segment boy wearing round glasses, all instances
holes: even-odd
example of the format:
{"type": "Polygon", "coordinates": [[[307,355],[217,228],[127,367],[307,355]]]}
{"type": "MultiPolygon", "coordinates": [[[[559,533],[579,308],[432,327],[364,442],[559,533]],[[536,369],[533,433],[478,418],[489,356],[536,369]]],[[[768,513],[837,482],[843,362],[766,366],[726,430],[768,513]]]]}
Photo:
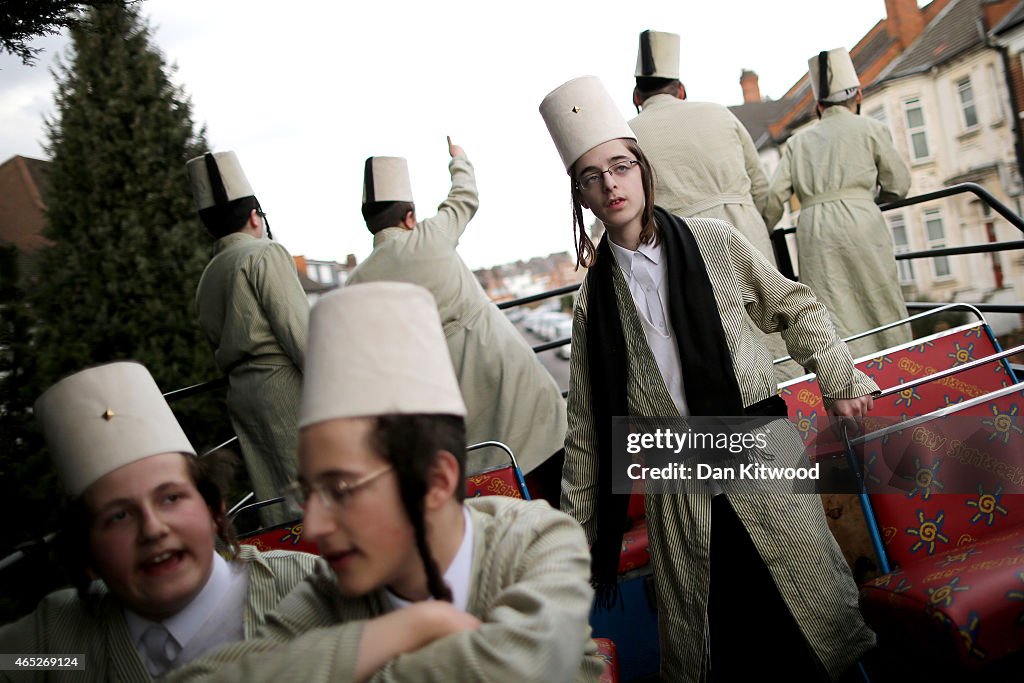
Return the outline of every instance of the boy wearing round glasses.
{"type": "Polygon", "coordinates": [[[301,410],[299,481],[288,493],[303,509],[305,534],[316,541],[330,569],[316,573],[287,598],[262,632],[263,640],[233,645],[182,672],[179,680],[254,681],[288,679],[352,681],[377,680],[553,681],[596,680],[602,668],[587,625],[592,597],[586,544],[578,524],[543,503],[496,497],[465,500],[465,408],[451,365],[434,299],[424,288],[392,282],[347,287],[320,299],[312,309],[308,363],[301,410]]]}
{"type": "MultiPolygon", "coordinates": [[[[655,205],[653,169],[599,79],[584,76],[563,84],[544,99],[539,108],[571,180],[575,230],[579,228],[578,259],[589,269],[577,299],[574,320],[562,506],[580,522],[592,544],[592,572],[600,605],[613,595],[630,496],[613,493],[613,417],[759,416],[785,418],[786,406],[777,393],[771,358],[754,331],[781,332],[795,360],[816,370],[821,392],[832,415],[855,417],[870,409],[876,385],[855,368],[848,349],[837,337],[826,312],[807,287],[787,280],[728,222],[709,219],[681,219],[655,205]],[[590,208],[607,230],[596,248],[583,229],[582,208],[590,208]]],[[[787,676],[800,681],[836,679],[875,643],[857,608],[857,587],[826,522],[819,496],[793,493],[792,482],[754,488],[727,481],[701,481],[698,491],[644,496],[658,609],[662,678],[670,681],[762,679],[767,663],[783,662],[787,676]]],[[[803,443],[790,422],[772,420],[763,457],[772,456],[783,466],[795,465],[803,455],[803,443]]]]}

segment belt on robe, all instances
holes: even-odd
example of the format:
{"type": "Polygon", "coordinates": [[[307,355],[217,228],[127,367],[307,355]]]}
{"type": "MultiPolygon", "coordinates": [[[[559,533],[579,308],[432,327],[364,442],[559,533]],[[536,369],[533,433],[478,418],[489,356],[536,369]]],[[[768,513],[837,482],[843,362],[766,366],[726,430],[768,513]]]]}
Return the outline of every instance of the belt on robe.
{"type": "Polygon", "coordinates": [[[800,208],[806,208],[818,204],[835,201],[848,200],[865,200],[874,203],[875,198],[874,193],[862,188],[841,188],[841,189],[823,192],[807,198],[800,201],[800,208]]]}
{"type": "Polygon", "coordinates": [[[684,217],[693,217],[719,206],[729,204],[742,204],[755,206],[754,202],[749,194],[734,193],[721,193],[723,194],[712,195],[704,199],[678,209],[671,209],[669,213],[684,217]]]}

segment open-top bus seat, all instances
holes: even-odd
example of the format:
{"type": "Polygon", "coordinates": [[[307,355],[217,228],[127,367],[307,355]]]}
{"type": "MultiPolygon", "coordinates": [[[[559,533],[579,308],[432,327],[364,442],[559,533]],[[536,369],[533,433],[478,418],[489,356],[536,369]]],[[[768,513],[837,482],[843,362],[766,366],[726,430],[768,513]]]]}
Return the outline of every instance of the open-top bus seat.
{"type": "Polygon", "coordinates": [[[504,451],[508,457],[508,463],[488,468],[481,471],[468,474],[466,478],[467,497],[498,495],[531,500],[530,495],[522,473],[511,449],[506,445],[497,441],[486,441],[466,447],[468,452],[484,448],[496,448],[504,451]]]}
{"type": "MultiPolygon", "coordinates": [[[[1005,360],[997,360],[876,399],[871,415],[862,422],[865,435],[852,440],[860,449],[855,456],[866,485],[867,523],[883,574],[861,587],[864,616],[885,642],[894,645],[908,659],[920,652],[927,659],[975,669],[1024,649],[1024,494],[1024,460],[1024,425],[1019,418],[1024,396],[1005,360]],[[1003,460],[1003,483],[995,476],[978,477],[978,466],[1003,460]],[[977,481],[977,487],[964,491],[964,481],[977,481]],[[891,425],[913,419],[898,431],[891,425]],[[977,430],[986,423],[990,428],[983,434],[977,430]]],[[[958,327],[860,361],[857,365],[883,387],[894,387],[998,353],[998,345],[984,321],[958,327]]],[[[812,450],[829,452],[838,439],[826,425],[820,395],[812,377],[787,385],[782,391],[791,415],[812,450]]],[[[828,493],[823,496],[827,510],[839,499],[850,508],[856,496],[828,493]]],[[[869,554],[870,536],[859,536],[858,554],[869,554]]]]}
{"type": "Polygon", "coordinates": [[[968,669],[984,667],[1016,653],[1024,653],[1024,494],[1024,421],[997,417],[1017,416],[1024,403],[1024,385],[1019,383],[938,412],[936,417],[897,431],[883,429],[859,439],[869,500],[884,545],[885,563],[894,569],[861,587],[864,616],[881,636],[941,654],[936,658],[968,669]]]}

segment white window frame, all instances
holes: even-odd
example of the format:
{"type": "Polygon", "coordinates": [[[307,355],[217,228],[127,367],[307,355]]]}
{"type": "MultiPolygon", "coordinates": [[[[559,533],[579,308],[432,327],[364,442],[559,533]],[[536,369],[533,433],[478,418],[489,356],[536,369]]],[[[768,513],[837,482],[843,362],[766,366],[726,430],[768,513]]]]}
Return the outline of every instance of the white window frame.
{"type": "Polygon", "coordinates": [[[973,84],[969,74],[955,82],[956,95],[960,113],[961,123],[965,131],[972,131],[977,129],[979,124],[979,116],[976,97],[975,97],[973,84]],[[974,119],[973,124],[970,120],[968,112],[969,110],[974,119]],[[965,93],[969,95],[969,99],[965,99],[965,93]]]}
{"type": "MultiPolygon", "coordinates": [[[[887,214],[887,220],[893,240],[894,254],[900,254],[913,251],[910,232],[903,212],[891,213],[887,214]],[[897,229],[901,229],[904,240],[901,242],[897,240],[897,229]]],[[[901,284],[911,284],[915,282],[914,263],[910,260],[897,260],[898,277],[901,284]]]]}
{"type": "Polygon", "coordinates": [[[928,141],[927,128],[927,123],[924,111],[923,103],[920,97],[914,97],[903,100],[903,106],[904,120],[906,124],[909,153],[914,162],[920,162],[932,159],[932,154],[931,147],[928,141]],[[915,135],[922,135],[926,154],[922,156],[917,156],[914,141],[915,135]],[[922,122],[920,126],[912,127],[910,120],[910,113],[913,109],[917,109],[920,113],[922,122]]]}
{"type": "MultiPolygon", "coordinates": [[[[925,209],[922,215],[925,236],[928,249],[942,248],[947,246],[944,219],[941,208],[925,209]],[[941,237],[933,237],[929,230],[929,222],[937,221],[942,231],[941,237]]],[[[930,258],[934,278],[938,280],[951,279],[953,275],[948,255],[930,258]]]]}

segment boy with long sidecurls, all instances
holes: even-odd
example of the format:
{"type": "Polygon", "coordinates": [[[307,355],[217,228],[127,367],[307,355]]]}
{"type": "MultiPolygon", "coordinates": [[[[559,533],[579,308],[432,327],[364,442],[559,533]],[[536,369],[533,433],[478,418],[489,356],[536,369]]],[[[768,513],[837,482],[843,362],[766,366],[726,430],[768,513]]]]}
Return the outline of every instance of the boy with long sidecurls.
{"type": "MultiPolygon", "coordinates": [[[[845,345],[838,340],[826,311],[805,286],[787,280],[730,224],[716,219],[680,218],[656,206],[651,166],[603,85],[592,76],[565,82],[545,98],[540,108],[570,178],[576,226],[582,226],[582,207],[590,208],[606,228],[605,237],[596,248],[582,230],[577,255],[589,271],[578,296],[574,318],[562,506],[584,526],[592,546],[592,572],[601,597],[614,589],[628,498],[612,492],[612,421],[613,417],[773,416],[766,451],[781,468],[797,464],[804,446],[777,392],[769,353],[753,330],[780,332],[795,360],[817,371],[820,390],[832,415],[855,418],[870,408],[875,384],[856,369],[845,345]]],[[[760,679],[774,665],[795,681],[838,678],[875,641],[857,609],[857,587],[826,522],[820,498],[769,485],[753,491],[733,481],[721,481],[691,495],[647,495],[645,499],[658,608],[663,679],[676,681],[760,679]]]]}
{"type": "Polygon", "coordinates": [[[255,643],[231,645],[173,680],[234,681],[327,680],[336,681],[553,681],[596,680],[602,668],[587,626],[593,592],[588,582],[587,551],[582,531],[570,517],[543,503],[498,497],[464,499],[465,450],[464,405],[452,367],[434,300],[426,289],[392,281],[351,286],[321,298],[312,309],[306,372],[300,414],[299,480],[289,493],[304,511],[305,534],[316,541],[330,568],[311,577],[286,599],[255,643]]]}

